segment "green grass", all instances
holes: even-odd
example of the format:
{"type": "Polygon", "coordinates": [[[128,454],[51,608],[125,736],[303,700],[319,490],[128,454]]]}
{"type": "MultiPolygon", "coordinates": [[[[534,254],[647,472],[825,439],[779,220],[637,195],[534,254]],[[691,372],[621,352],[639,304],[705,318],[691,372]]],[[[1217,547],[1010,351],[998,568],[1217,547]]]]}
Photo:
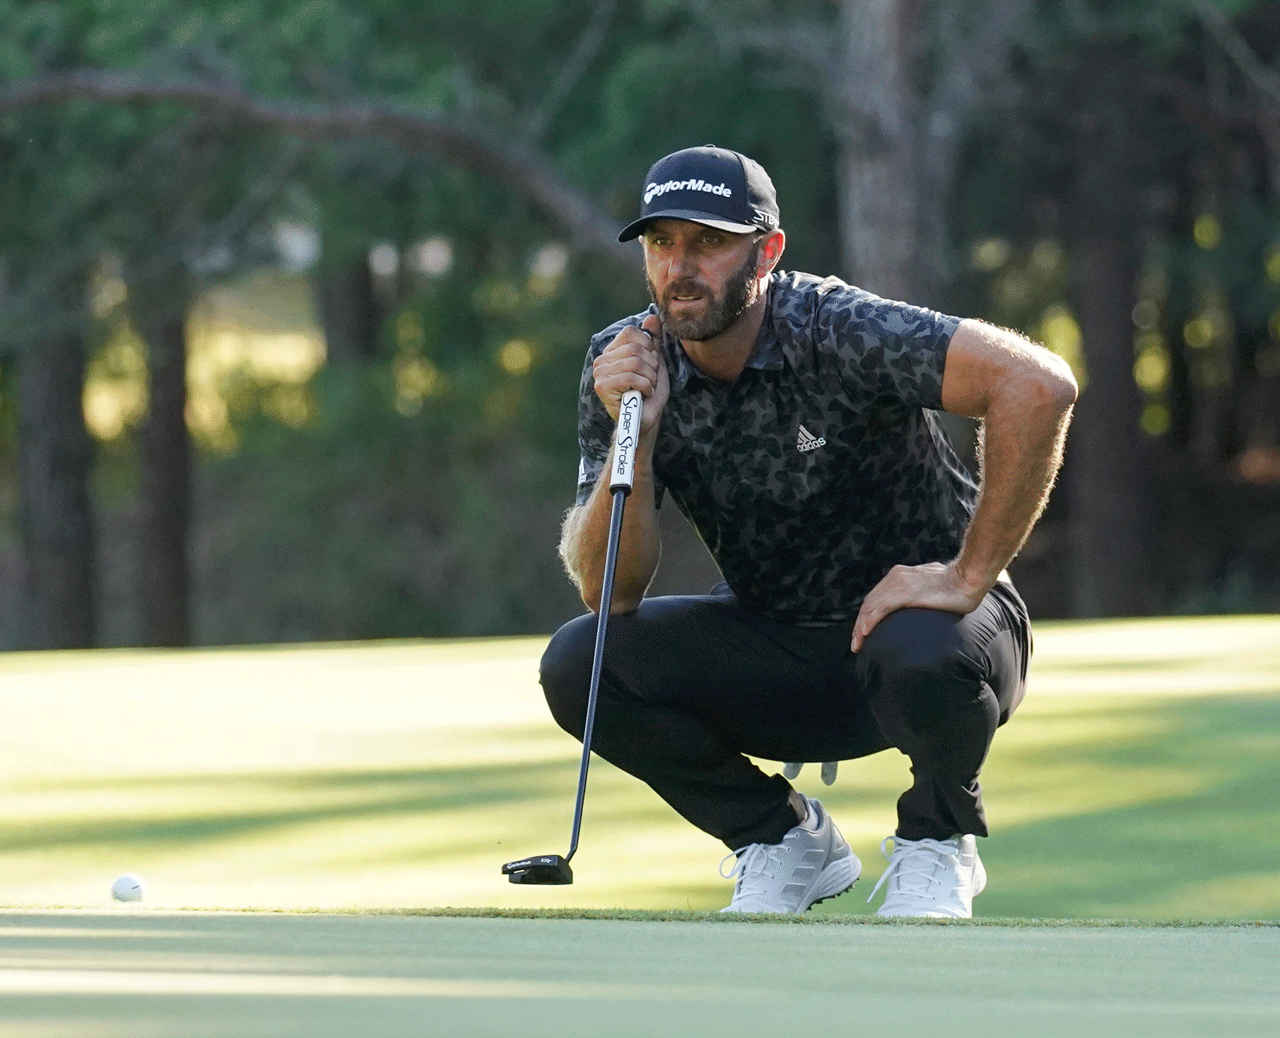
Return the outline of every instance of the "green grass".
{"type": "Polygon", "coordinates": [[[716,914],[729,892],[714,870],[724,848],[685,825],[640,784],[596,761],[574,886],[522,888],[504,882],[498,866],[524,854],[565,849],[579,748],[549,722],[535,679],[542,639],[213,651],[34,654],[0,656],[0,876],[0,1038],[337,1038],[417,1035],[646,1038],[887,1029],[906,1034],[1197,1038],[1280,1034],[1280,645],[1280,617],[1043,625],[1026,704],[999,736],[983,777],[994,836],[982,845],[991,880],[973,921],[886,923],[865,902],[908,770],[897,753],[845,764],[832,790],[807,768],[801,786],[822,796],[867,867],[857,890],[802,917],[729,918],[716,914]],[[124,870],[146,876],[150,894],[142,906],[110,906],[108,884],[124,870]]]}
{"type": "Polygon", "coordinates": [[[0,913],[0,1038],[231,1038],[336,1038],[426,1035],[646,1038],[659,1035],[735,1038],[741,1034],[850,1033],[884,1029],[899,1034],[1119,1038],[1157,1034],[1167,1038],[1271,1036],[1280,1028],[1280,927],[893,925],[840,925],[838,920],[782,926],[739,920],[708,926],[700,916],[653,922],[637,920],[390,915],[319,915],[137,912],[0,913]]]}
{"type": "MultiPolygon", "coordinates": [[[[136,871],[148,879],[148,907],[311,911],[467,909],[693,913],[686,922],[725,904],[730,886],[715,874],[724,847],[686,825],[644,787],[597,760],[593,763],[574,886],[512,887],[498,873],[504,860],[566,849],[579,750],[548,718],[535,678],[543,638],[216,651],[17,654],[0,657],[0,860],[7,907],[109,908],[108,885],[119,872],[136,871]]],[[[1280,617],[1240,617],[1041,625],[1027,701],[998,737],[983,778],[993,835],[981,848],[991,879],[975,909],[989,918],[1183,921],[1280,919],[1280,617]]],[[[883,867],[878,842],[894,828],[894,801],[907,780],[906,759],[891,753],[843,765],[837,785],[828,790],[809,767],[797,784],[824,799],[865,866],[854,893],[819,906],[812,917],[867,917],[866,896],[883,867]]]]}

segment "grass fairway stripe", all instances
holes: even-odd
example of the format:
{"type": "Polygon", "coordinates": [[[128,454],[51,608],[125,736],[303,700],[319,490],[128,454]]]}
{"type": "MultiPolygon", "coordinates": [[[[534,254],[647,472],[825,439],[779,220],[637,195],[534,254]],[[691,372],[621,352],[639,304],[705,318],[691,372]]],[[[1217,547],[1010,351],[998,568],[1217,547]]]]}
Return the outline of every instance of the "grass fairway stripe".
{"type": "MultiPolygon", "coordinates": [[[[726,904],[730,886],[715,874],[723,847],[687,826],[646,789],[598,760],[593,766],[572,887],[513,887],[498,873],[502,861],[566,849],[577,775],[578,745],[552,725],[535,680],[544,638],[188,651],[22,653],[0,656],[0,868],[7,880],[0,901],[11,907],[108,908],[110,881],[128,871],[148,880],[147,907],[305,911],[448,910],[451,906],[496,911],[706,913],[726,904]]],[[[1239,921],[1280,919],[1280,617],[1231,617],[1039,624],[1027,701],[998,737],[982,778],[994,837],[981,845],[991,881],[974,908],[981,918],[1042,920],[1239,921]]],[[[809,767],[796,784],[825,802],[865,866],[855,890],[815,908],[814,917],[867,919],[875,911],[865,898],[884,866],[878,843],[894,826],[894,802],[909,778],[905,758],[890,752],[845,765],[829,790],[809,767]]]]}
{"type": "Polygon", "coordinates": [[[697,1035],[701,1038],[885,1026],[909,1035],[945,1026],[948,1034],[1020,1036],[1254,1036],[1273,1035],[1280,1026],[1280,996],[1274,980],[1280,961],[1280,927],[763,925],[742,921],[708,927],[705,920],[642,921],[385,914],[83,912],[0,914],[0,1036],[223,1038],[240,1035],[305,1038],[423,1034],[563,1038],[697,1035]]]}

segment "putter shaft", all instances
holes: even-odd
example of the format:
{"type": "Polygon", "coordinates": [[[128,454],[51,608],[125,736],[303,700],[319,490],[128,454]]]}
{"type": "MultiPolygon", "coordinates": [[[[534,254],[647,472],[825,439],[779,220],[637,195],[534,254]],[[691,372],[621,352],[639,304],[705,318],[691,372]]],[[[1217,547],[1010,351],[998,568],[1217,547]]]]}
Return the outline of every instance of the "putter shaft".
{"type": "Polygon", "coordinates": [[[582,743],[582,753],[571,839],[566,861],[571,860],[578,846],[590,759],[592,739],[603,661],[603,657],[622,522],[628,488],[620,487],[613,492],[610,527],[591,676],[582,743]]]}
{"type": "Polygon", "coordinates": [[[623,394],[620,406],[611,479],[612,505],[592,667],[582,741],[582,753],[570,845],[567,856],[549,855],[512,862],[502,868],[512,883],[548,884],[572,883],[572,871],[569,864],[578,846],[590,759],[592,738],[603,660],[603,656],[626,499],[632,488],[643,401],[640,391],[630,390],[623,394]]]}

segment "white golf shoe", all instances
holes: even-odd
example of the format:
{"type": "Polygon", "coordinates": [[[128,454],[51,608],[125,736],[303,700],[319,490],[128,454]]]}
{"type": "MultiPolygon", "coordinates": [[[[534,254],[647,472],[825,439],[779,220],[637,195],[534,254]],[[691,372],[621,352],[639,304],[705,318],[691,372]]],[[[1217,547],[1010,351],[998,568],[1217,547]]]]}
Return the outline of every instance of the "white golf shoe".
{"type": "Polygon", "coordinates": [[[923,839],[914,841],[892,836],[882,841],[881,850],[890,863],[871,893],[870,901],[882,885],[887,885],[885,901],[876,914],[883,917],[971,918],[972,914],[972,899],[986,887],[986,872],[977,852],[975,836],[959,835],[946,840],[923,839]],[[885,848],[891,840],[895,846],[891,856],[885,848]]]}
{"type": "Polygon", "coordinates": [[[861,865],[819,801],[806,797],[809,815],[804,822],[791,829],[779,845],[751,844],[727,856],[720,864],[723,878],[737,878],[732,902],[722,912],[747,913],[803,913],[814,904],[847,891],[860,876],[861,865]],[[736,855],[737,861],[728,874],[723,871],[724,864],[736,855]]]}

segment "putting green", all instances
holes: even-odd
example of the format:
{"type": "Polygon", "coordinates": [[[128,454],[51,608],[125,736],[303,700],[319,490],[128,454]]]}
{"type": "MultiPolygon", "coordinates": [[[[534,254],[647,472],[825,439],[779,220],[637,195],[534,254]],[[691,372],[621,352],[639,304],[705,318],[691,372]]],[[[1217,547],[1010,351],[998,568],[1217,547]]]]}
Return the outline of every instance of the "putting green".
{"type": "Polygon", "coordinates": [[[1068,1036],[1271,1036],[1280,1028],[1280,928],[1233,926],[1181,928],[876,925],[872,922],[778,924],[392,916],[171,913],[102,912],[0,914],[0,1038],[151,1038],[226,1038],[229,1034],[271,1038],[431,1035],[647,1038],[664,1033],[710,1038],[887,1028],[905,1034],[1068,1036]]]}
{"type": "MultiPolygon", "coordinates": [[[[176,652],[101,652],[0,655],[0,869],[7,880],[0,902],[11,907],[106,907],[113,877],[135,871],[148,880],[147,908],[343,909],[444,907],[717,909],[730,889],[714,871],[725,848],[683,823],[646,788],[599,761],[593,763],[574,886],[512,887],[498,873],[504,860],[566,850],[579,748],[550,722],[535,679],[544,638],[176,652]]],[[[997,739],[983,778],[994,836],[981,847],[992,880],[974,908],[985,917],[1247,920],[1280,916],[1280,617],[1240,617],[1040,625],[1027,702],[997,739]]],[[[808,768],[797,784],[827,803],[866,869],[854,893],[818,907],[817,914],[870,913],[865,897],[884,866],[877,846],[894,825],[894,801],[908,778],[905,758],[892,753],[845,765],[831,790],[808,768]]]]}

